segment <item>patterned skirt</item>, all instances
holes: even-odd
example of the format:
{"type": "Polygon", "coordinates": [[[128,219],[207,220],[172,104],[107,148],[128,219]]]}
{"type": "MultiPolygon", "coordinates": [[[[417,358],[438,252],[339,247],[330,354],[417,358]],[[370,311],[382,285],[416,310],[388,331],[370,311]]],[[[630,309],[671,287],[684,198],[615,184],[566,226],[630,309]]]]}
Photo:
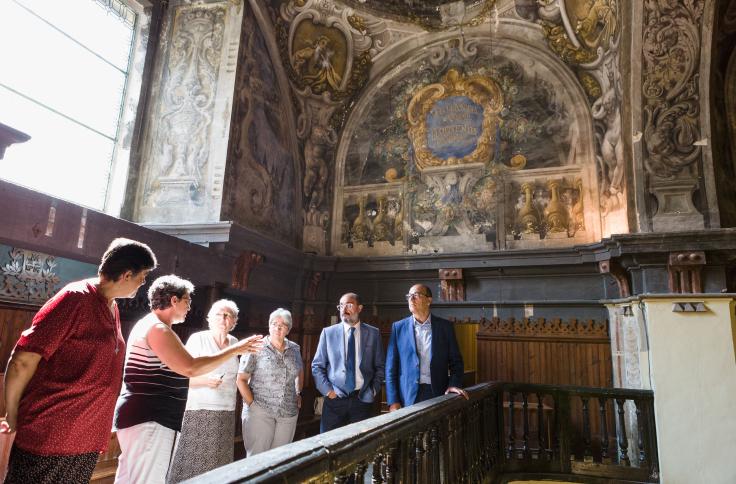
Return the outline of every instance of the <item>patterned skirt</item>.
{"type": "Polygon", "coordinates": [[[98,452],[75,455],[51,456],[43,456],[24,451],[13,445],[10,456],[8,473],[5,480],[6,484],[54,484],[59,483],[82,484],[88,484],[95,468],[99,456],[98,452]]]}
{"type": "Polygon", "coordinates": [[[188,410],[184,413],[181,431],[167,477],[167,483],[177,483],[230,463],[233,461],[236,411],[188,410]]]}

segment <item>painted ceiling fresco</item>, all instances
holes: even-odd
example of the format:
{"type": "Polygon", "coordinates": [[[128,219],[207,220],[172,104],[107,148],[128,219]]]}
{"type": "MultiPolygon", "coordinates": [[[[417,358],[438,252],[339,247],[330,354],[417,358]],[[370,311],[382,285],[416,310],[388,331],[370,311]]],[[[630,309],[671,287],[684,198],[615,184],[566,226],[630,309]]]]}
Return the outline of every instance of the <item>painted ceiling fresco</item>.
{"type": "Polygon", "coordinates": [[[361,114],[359,128],[349,133],[343,173],[342,217],[338,253],[361,254],[375,251],[384,253],[492,250],[522,244],[522,239],[533,239],[541,243],[584,236],[582,169],[577,157],[581,125],[570,109],[572,102],[563,84],[546,67],[530,59],[516,59],[511,50],[491,48],[490,43],[473,49],[474,55],[458,42],[445,44],[443,56],[433,55],[399,71],[385,86],[371,96],[372,101],[361,114]]]}
{"type": "MultiPolygon", "coordinates": [[[[512,159],[524,159],[526,168],[541,168],[566,164],[570,146],[570,121],[566,108],[556,100],[553,86],[543,79],[527,77],[520,65],[512,60],[498,58],[489,61],[488,66],[477,66],[463,71],[466,76],[481,74],[492,78],[501,86],[505,103],[498,117],[496,128],[491,134],[494,150],[487,162],[510,163],[512,159]]],[[[406,176],[412,154],[406,110],[413,93],[419,88],[437,81],[445,73],[425,68],[399,80],[376,102],[362,121],[364,128],[352,138],[346,168],[346,185],[360,185],[388,182],[406,176]]]]}
{"type": "Polygon", "coordinates": [[[452,1],[444,0],[342,0],[346,5],[369,12],[374,15],[404,22],[412,22],[428,29],[440,29],[454,24],[479,22],[495,4],[497,0],[456,0],[452,1]]]}

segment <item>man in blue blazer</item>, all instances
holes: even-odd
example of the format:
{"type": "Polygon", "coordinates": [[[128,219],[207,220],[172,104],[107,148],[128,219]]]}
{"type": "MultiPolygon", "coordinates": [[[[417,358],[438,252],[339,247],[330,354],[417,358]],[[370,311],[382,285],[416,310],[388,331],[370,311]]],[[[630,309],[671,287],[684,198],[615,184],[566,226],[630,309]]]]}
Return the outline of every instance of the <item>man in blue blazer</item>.
{"type": "Polygon", "coordinates": [[[386,365],[386,381],[387,401],[390,411],[448,393],[457,393],[467,398],[467,393],[460,388],[464,370],[463,362],[452,323],[431,313],[432,293],[426,285],[418,284],[411,287],[406,297],[412,315],[393,324],[387,352],[386,365]]]}
{"type": "Polygon", "coordinates": [[[323,329],[312,364],[312,372],[317,390],[325,396],[322,411],[320,432],[324,432],[371,417],[374,399],[380,392],[384,374],[385,358],[379,329],[360,321],[360,313],[363,307],[357,294],[348,293],[342,296],[338,307],[341,323],[323,329]]]}

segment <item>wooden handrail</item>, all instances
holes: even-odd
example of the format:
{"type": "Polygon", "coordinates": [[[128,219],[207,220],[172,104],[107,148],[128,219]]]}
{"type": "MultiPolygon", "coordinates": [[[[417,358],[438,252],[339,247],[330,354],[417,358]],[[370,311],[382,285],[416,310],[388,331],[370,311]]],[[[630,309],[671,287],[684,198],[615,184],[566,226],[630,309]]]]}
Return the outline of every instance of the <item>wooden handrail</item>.
{"type": "Polygon", "coordinates": [[[190,482],[348,482],[352,477],[360,483],[368,473],[376,483],[418,482],[493,482],[497,477],[518,474],[541,476],[569,474],[580,477],[625,479],[636,482],[658,482],[656,443],[651,391],[584,388],[580,387],[493,382],[476,385],[468,389],[469,401],[455,395],[447,395],[309,438],[236,462],[195,478],[190,482]],[[622,442],[615,444],[619,451],[615,459],[608,456],[608,440],[626,432],[626,419],[612,423],[620,414],[611,410],[602,412],[603,425],[592,416],[598,415],[599,406],[591,402],[599,398],[605,408],[616,402],[635,401],[639,437],[626,448],[622,442]],[[584,428],[577,428],[572,415],[583,407],[584,428]],[[628,458],[634,449],[635,459],[621,459],[623,451],[628,458]],[[598,446],[592,444],[602,439],[606,442],[598,446]]]}

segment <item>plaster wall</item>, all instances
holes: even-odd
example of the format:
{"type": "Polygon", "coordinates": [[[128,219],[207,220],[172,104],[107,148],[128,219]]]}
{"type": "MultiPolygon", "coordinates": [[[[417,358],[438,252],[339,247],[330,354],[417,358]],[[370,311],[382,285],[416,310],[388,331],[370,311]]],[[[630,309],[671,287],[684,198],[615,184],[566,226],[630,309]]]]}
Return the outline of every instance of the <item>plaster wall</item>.
{"type": "Polygon", "coordinates": [[[736,421],[733,417],[733,402],[736,397],[736,360],[734,350],[736,332],[735,303],[732,295],[722,296],[681,297],[675,295],[657,298],[641,297],[645,311],[649,345],[649,362],[654,401],[661,474],[661,481],[670,484],[684,484],[736,482],[736,462],[732,457],[736,447],[736,421]],[[675,302],[704,302],[707,312],[672,312],[675,302]]]}

